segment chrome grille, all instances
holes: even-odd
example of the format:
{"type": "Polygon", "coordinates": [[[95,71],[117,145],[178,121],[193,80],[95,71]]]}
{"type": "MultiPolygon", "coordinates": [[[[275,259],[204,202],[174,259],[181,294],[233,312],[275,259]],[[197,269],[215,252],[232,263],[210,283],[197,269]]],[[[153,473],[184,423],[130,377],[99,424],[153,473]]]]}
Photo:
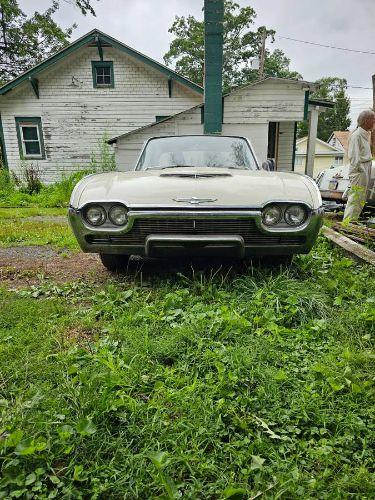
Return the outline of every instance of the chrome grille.
{"type": "Polygon", "coordinates": [[[102,244],[125,245],[144,246],[146,237],[152,234],[157,235],[163,234],[168,235],[239,235],[244,239],[245,245],[299,245],[305,243],[305,237],[286,234],[279,235],[265,234],[259,231],[253,219],[180,219],[136,219],[131,230],[127,233],[116,235],[88,235],[86,239],[88,243],[98,245],[102,244]]]}

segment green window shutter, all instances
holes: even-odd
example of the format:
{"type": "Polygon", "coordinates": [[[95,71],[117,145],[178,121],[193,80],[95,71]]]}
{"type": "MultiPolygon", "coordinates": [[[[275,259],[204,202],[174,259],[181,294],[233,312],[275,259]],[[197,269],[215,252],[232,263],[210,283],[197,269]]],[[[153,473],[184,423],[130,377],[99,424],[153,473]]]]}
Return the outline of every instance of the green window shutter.
{"type": "Polygon", "coordinates": [[[45,152],[43,134],[42,123],[40,117],[16,117],[15,119],[19,150],[21,159],[45,159],[45,152]]]}
{"type": "Polygon", "coordinates": [[[114,76],[113,61],[91,61],[92,66],[93,88],[114,88],[114,76]]]}

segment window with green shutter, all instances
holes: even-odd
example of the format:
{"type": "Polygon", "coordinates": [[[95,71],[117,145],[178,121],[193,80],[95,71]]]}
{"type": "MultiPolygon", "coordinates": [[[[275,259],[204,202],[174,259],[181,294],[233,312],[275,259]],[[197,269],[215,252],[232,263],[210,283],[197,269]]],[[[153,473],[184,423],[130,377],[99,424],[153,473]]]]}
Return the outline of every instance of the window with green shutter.
{"type": "Polygon", "coordinates": [[[16,125],[20,157],[24,159],[45,159],[45,154],[43,136],[41,118],[39,117],[15,117],[16,125]]]}

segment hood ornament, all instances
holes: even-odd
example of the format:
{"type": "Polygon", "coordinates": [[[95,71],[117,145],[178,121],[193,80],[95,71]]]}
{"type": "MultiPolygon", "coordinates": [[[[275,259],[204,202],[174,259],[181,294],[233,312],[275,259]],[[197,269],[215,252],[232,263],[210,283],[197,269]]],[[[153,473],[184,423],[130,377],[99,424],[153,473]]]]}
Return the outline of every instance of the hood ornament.
{"type": "Polygon", "coordinates": [[[217,201],[217,198],[200,198],[193,197],[189,198],[179,198],[173,199],[173,201],[185,203],[189,203],[193,205],[198,205],[202,203],[206,203],[213,202],[217,201]]]}

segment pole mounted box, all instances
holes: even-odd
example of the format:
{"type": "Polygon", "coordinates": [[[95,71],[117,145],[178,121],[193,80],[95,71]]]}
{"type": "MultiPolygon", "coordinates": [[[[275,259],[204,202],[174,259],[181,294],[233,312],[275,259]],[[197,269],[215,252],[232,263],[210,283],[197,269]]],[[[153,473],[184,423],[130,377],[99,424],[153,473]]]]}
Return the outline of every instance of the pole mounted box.
{"type": "Polygon", "coordinates": [[[223,31],[224,9],[224,0],[205,0],[204,5],[205,41],[205,66],[204,89],[204,134],[220,134],[222,130],[222,78],[223,56],[223,31]]]}

